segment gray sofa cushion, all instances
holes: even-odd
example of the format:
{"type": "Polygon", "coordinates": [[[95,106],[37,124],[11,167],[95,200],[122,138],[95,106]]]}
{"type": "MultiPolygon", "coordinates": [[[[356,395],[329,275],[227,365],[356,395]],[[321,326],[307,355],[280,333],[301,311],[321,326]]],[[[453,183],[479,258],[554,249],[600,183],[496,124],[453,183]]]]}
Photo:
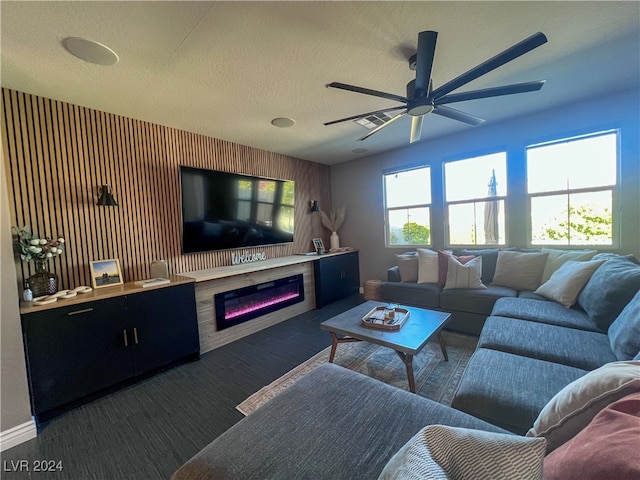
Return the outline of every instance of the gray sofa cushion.
{"type": "Polygon", "coordinates": [[[492,311],[491,315],[522,319],[584,330],[602,332],[584,311],[578,308],[567,308],[555,302],[549,301],[542,301],[525,298],[502,298],[497,300],[492,311]]]}
{"type": "Polygon", "coordinates": [[[480,348],[475,351],[465,371],[452,403],[452,407],[519,434],[525,434],[533,424],[543,407],[565,386],[589,372],[577,368],[516,355],[495,350],[480,348]]]}
{"type": "Polygon", "coordinates": [[[511,318],[492,316],[486,322],[479,339],[478,348],[487,348],[566,365],[586,370],[593,370],[607,363],[618,360],[611,348],[609,338],[606,334],[511,318]]]}
{"type": "Polygon", "coordinates": [[[273,479],[372,479],[377,477],[391,457],[415,434],[425,425],[438,424],[506,433],[505,431],[470,416],[417,395],[382,383],[369,377],[332,364],[325,363],[225,432],[186,463],[174,475],[172,480],[191,480],[208,478],[254,480],[273,479]]]}
{"type": "Polygon", "coordinates": [[[499,298],[506,297],[517,297],[517,291],[506,287],[488,285],[486,289],[444,289],[440,295],[440,307],[444,310],[450,310],[477,313],[487,315],[491,314],[494,304],[499,298]]]}
{"type": "Polygon", "coordinates": [[[606,331],[623,309],[629,302],[640,288],[640,266],[629,260],[622,257],[609,259],[597,269],[585,286],[578,299],[579,304],[602,331],[606,331]]]}
{"type": "Polygon", "coordinates": [[[618,360],[630,360],[640,353],[640,289],[633,298],[611,325],[608,332],[612,349],[618,360]]]}
{"type": "Polygon", "coordinates": [[[414,282],[383,282],[380,287],[380,293],[383,300],[401,304],[427,308],[438,308],[440,304],[440,293],[443,289],[437,284],[418,284],[414,282]]]}
{"type": "Polygon", "coordinates": [[[543,296],[528,290],[518,291],[518,298],[524,298],[537,300],[550,301],[550,300],[544,297],[543,296]]]}
{"type": "Polygon", "coordinates": [[[387,271],[387,280],[391,282],[401,282],[401,278],[398,265],[390,268],[387,271]]]}

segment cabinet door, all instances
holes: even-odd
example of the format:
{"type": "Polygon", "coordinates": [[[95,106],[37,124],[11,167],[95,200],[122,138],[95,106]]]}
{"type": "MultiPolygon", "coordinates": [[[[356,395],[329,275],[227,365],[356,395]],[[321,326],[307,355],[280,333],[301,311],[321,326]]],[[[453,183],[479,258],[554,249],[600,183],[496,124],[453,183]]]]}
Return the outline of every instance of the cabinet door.
{"type": "Polygon", "coordinates": [[[195,300],[195,284],[189,283],[133,294],[128,297],[129,312],[131,313],[128,328],[134,339],[135,344],[132,350],[134,361],[134,371],[136,375],[148,372],[188,356],[197,356],[199,352],[199,341],[195,300]]]}
{"type": "Polygon", "coordinates": [[[359,264],[359,257],[358,252],[344,254],[344,262],[342,270],[344,278],[344,287],[343,296],[347,296],[358,292],[360,287],[359,264]]]}
{"type": "Polygon", "coordinates": [[[125,345],[123,318],[126,309],[124,299],[116,298],[27,314],[22,317],[24,339],[33,411],[36,415],[112,385],[133,375],[131,354],[125,345]]]}
{"type": "Polygon", "coordinates": [[[319,308],[327,304],[344,297],[357,292],[359,287],[359,276],[358,253],[353,251],[352,253],[330,256],[317,260],[314,267],[314,277],[316,285],[316,306],[319,308]]]}

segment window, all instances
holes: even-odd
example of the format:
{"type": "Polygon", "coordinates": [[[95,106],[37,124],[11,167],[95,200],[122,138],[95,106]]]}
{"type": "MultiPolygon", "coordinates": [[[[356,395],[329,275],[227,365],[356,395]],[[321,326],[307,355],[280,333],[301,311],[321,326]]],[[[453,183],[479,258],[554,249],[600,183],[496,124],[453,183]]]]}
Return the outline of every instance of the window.
{"type": "Polygon", "coordinates": [[[445,187],[445,205],[448,221],[448,245],[501,245],[505,243],[505,200],[507,187],[506,168],[506,152],[492,154],[444,163],[445,187]]]}
{"type": "Polygon", "coordinates": [[[397,171],[384,174],[385,209],[386,219],[386,240],[387,246],[430,245],[431,241],[430,222],[431,189],[430,178],[430,168],[426,166],[401,171],[397,171]]]}
{"type": "Polygon", "coordinates": [[[528,191],[531,223],[531,244],[564,245],[613,245],[613,202],[617,176],[617,132],[610,131],[546,144],[527,147],[527,187],[528,191]]]}
{"type": "Polygon", "coordinates": [[[292,233],[294,228],[294,182],[289,181],[262,180],[256,179],[237,180],[236,193],[238,198],[236,218],[248,222],[253,222],[266,227],[274,227],[279,230],[292,233]],[[272,224],[275,219],[275,225],[272,224]]]}

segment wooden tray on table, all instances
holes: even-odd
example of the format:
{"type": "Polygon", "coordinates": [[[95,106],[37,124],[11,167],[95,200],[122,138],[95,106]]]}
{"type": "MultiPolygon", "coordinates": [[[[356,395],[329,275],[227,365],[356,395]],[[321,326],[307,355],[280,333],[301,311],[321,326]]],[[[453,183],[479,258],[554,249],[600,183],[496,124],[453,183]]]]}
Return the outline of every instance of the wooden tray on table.
{"type": "Polygon", "coordinates": [[[401,307],[396,307],[392,309],[382,306],[377,306],[364,316],[361,321],[362,325],[370,328],[374,328],[382,330],[399,330],[409,317],[409,311],[401,307]]]}

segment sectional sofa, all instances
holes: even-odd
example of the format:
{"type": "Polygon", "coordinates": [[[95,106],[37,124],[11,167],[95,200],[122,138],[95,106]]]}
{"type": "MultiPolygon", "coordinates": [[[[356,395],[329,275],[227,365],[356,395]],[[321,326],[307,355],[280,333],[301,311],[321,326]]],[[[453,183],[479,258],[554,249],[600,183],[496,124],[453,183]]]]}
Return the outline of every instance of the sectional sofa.
{"type": "MultiPolygon", "coordinates": [[[[319,478],[343,479],[360,478],[543,478],[551,480],[563,478],[640,478],[640,460],[636,449],[640,426],[640,266],[631,259],[613,255],[603,255],[590,260],[598,264],[574,299],[579,306],[573,309],[542,296],[504,296],[495,301],[450,408],[331,364],[323,365],[221,435],[177,471],[172,480],[218,479],[319,478]],[[602,450],[593,445],[607,445],[602,450]]],[[[562,271],[579,268],[570,263],[555,276],[562,277],[562,271]]],[[[561,301],[571,303],[554,291],[561,301]]]]}
{"type": "MultiPolygon", "coordinates": [[[[488,248],[484,249],[458,249],[437,252],[421,249],[396,256],[397,264],[387,270],[387,281],[380,285],[380,294],[384,301],[449,312],[452,316],[447,328],[478,336],[497,299],[504,298],[546,299],[535,292],[541,285],[548,281],[558,268],[568,261],[595,261],[610,258],[624,258],[635,262],[634,256],[621,257],[610,253],[598,253],[594,250],[568,250],[545,248],[540,249],[488,248]],[[464,262],[479,262],[480,282],[483,288],[447,288],[446,277],[451,256],[464,262]],[[431,252],[437,259],[425,265],[421,256],[422,252],[431,252]],[[421,273],[430,268],[436,271],[431,275],[421,273]]],[[[581,310],[579,303],[574,309],[581,310]]]]}

